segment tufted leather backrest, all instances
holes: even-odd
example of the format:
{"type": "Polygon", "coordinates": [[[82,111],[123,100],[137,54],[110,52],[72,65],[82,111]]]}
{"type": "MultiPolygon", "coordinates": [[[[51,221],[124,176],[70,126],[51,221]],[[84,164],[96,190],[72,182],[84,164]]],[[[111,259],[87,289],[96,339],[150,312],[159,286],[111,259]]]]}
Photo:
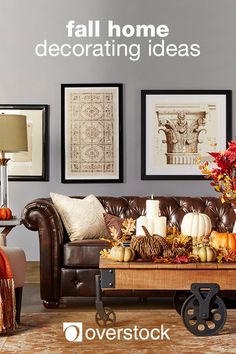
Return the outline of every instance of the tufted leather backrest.
{"type": "MultiPolygon", "coordinates": [[[[223,232],[232,232],[235,219],[235,213],[232,205],[220,202],[219,198],[213,197],[153,197],[160,201],[160,205],[161,215],[166,216],[167,220],[168,226],[176,226],[180,229],[182,220],[185,214],[193,211],[198,212],[205,213],[211,218],[213,229],[223,232]]],[[[42,242],[49,239],[54,241],[53,245],[59,253],[60,251],[59,245],[69,242],[69,238],[58,213],[53,204],[51,198],[41,198],[33,201],[26,205],[22,213],[22,219],[25,226],[34,231],[38,230],[42,242]]],[[[121,217],[131,217],[135,219],[142,215],[146,215],[146,200],[151,198],[148,196],[144,197],[136,196],[123,196],[119,197],[107,196],[101,196],[97,197],[102,204],[106,212],[121,217]]],[[[84,196],[72,196],[81,200],[84,196]]],[[[48,250],[49,254],[52,251],[48,250]]]]}
{"type": "MultiPolygon", "coordinates": [[[[232,231],[235,219],[235,215],[234,210],[231,204],[222,204],[218,198],[214,197],[153,197],[160,201],[160,205],[161,215],[166,216],[168,225],[180,227],[183,217],[185,214],[193,211],[207,214],[211,218],[213,229],[221,231],[232,231]]],[[[146,200],[151,198],[149,196],[145,197],[132,196],[114,197],[104,197],[102,196],[97,198],[99,199],[107,213],[122,217],[128,217],[137,218],[142,215],[145,215],[146,211],[146,200]]]]}

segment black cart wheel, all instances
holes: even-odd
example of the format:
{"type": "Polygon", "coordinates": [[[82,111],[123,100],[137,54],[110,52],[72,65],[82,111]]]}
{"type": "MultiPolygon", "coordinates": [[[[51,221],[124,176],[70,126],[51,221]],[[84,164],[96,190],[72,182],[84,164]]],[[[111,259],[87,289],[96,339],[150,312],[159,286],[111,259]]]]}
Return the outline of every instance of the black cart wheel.
{"type": "Polygon", "coordinates": [[[114,325],[116,321],[116,317],[115,312],[111,309],[107,307],[105,307],[104,310],[104,314],[97,312],[95,316],[96,323],[97,323],[99,327],[108,328],[106,327],[111,327],[114,325]]]}
{"type": "Polygon", "coordinates": [[[191,294],[191,292],[186,290],[176,290],[173,297],[173,303],[175,310],[179,313],[177,314],[181,315],[181,310],[183,305],[185,301],[191,294]]]}
{"type": "MultiPolygon", "coordinates": [[[[199,312],[199,302],[195,295],[192,295],[188,298],[187,298],[182,307],[181,314],[185,327],[192,333],[197,336],[209,336],[217,334],[223,327],[226,321],[227,313],[225,305],[221,298],[217,296],[214,296],[211,301],[209,307],[209,314],[208,318],[204,318],[200,317],[199,312]]],[[[203,299],[205,299],[208,293],[201,293],[203,299]]]]}

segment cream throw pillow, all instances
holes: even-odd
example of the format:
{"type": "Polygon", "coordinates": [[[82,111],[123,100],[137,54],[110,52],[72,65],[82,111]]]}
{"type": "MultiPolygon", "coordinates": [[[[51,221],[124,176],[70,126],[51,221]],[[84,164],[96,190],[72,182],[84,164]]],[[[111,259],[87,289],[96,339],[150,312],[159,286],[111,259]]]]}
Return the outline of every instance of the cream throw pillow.
{"type": "Polygon", "coordinates": [[[62,195],[54,193],[49,193],[55,206],[61,217],[69,236],[70,240],[73,241],[84,239],[93,238],[98,238],[105,235],[107,233],[103,215],[105,211],[102,205],[99,201],[94,195],[90,195],[82,199],[77,199],[62,195]]]}

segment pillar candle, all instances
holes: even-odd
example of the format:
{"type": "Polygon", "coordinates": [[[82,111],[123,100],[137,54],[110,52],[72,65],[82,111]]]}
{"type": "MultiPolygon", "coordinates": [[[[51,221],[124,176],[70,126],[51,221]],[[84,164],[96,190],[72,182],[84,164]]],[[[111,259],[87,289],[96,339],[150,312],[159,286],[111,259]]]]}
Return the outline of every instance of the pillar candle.
{"type": "Polygon", "coordinates": [[[152,235],[154,234],[154,218],[148,218],[148,228],[147,228],[151,236],[152,235]]]}
{"type": "Polygon", "coordinates": [[[143,229],[142,226],[145,226],[148,230],[148,220],[146,216],[140,216],[136,221],[136,235],[140,236],[144,236],[145,234],[143,229]]]}
{"type": "Polygon", "coordinates": [[[157,217],[153,218],[153,234],[156,234],[161,236],[164,237],[166,236],[166,228],[167,218],[164,216],[159,216],[161,217],[157,217]]]}
{"type": "Polygon", "coordinates": [[[146,200],[146,215],[148,219],[150,219],[154,217],[158,217],[160,215],[159,202],[158,200],[146,200]]]}

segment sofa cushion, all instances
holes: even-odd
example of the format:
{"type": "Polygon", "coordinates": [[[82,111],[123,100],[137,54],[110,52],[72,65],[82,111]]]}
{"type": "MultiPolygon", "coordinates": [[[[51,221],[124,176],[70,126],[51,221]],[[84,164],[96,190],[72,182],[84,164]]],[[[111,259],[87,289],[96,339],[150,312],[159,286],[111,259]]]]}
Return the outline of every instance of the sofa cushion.
{"type": "Polygon", "coordinates": [[[107,235],[106,225],[104,221],[103,214],[105,211],[102,205],[99,201],[94,195],[90,195],[82,199],[70,198],[70,197],[54,193],[49,193],[57,210],[61,217],[69,237],[71,241],[75,241],[80,239],[99,238],[107,235]]]}
{"type": "Polygon", "coordinates": [[[100,254],[99,253],[102,249],[106,249],[110,248],[110,243],[100,240],[92,240],[86,239],[88,240],[81,240],[73,242],[70,242],[64,245],[64,250],[63,254],[64,258],[63,262],[65,267],[97,268],[99,264],[99,258],[100,254]]]}

